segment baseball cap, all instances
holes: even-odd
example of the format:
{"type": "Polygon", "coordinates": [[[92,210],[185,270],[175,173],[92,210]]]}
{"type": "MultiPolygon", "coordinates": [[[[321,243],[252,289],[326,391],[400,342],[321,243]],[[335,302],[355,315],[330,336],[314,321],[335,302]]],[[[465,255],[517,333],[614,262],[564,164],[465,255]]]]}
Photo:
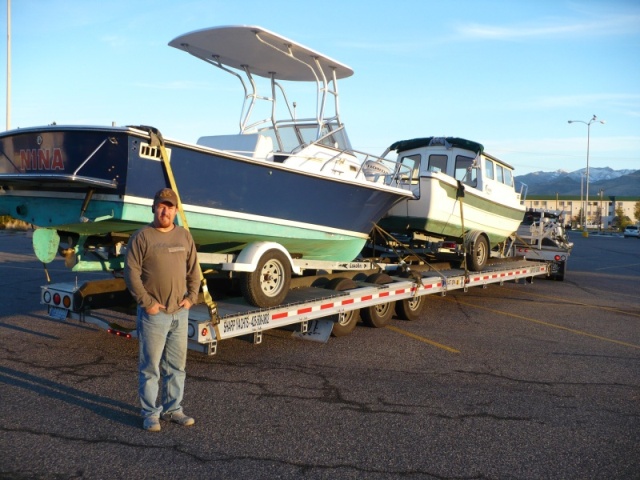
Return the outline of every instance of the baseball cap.
{"type": "Polygon", "coordinates": [[[178,206],[178,199],[176,193],[172,189],[168,188],[163,188],[156,193],[154,199],[154,205],[157,205],[159,203],[168,203],[174,206],[178,206]]]}

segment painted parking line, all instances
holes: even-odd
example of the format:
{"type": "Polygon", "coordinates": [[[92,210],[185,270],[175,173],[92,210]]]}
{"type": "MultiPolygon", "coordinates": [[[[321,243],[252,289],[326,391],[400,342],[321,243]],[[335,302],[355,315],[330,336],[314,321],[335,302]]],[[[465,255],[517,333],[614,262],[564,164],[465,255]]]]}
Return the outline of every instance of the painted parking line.
{"type": "Polygon", "coordinates": [[[387,325],[385,328],[395,332],[401,334],[419,341],[436,347],[447,351],[451,353],[460,353],[460,351],[448,346],[415,334],[391,325],[387,325]]]}
{"type": "Polygon", "coordinates": [[[595,268],[594,271],[599,271],[615,269],[623,268],[636,267],[640,265],[640,263],[636,263],[634,264],[630,264],[618,265],[603,267],[599,268],[595,268]]]}
{"type": "MultiPolygon", "coordinates": [[[[632,316],[640,318],[640,313],[631,312],[614,307],[608,307],[581,302],[570,299],[555,296],[522,291],[522,293],[527,296],[539,297],[556,301],[569,305],[576,306],[582,306],[600,310],[632,316]]],[[[602,290],[598,290],[604,293],[615,295],[628,296],[633,298],[637,298],[637,295],[630,295],[613,292],[609,292],[602,290]]],[[[518,290],[513,289],[512,292],[518,292],[518,290]]],[[[590,290],[597,290],[597,289],[590,288],[590,290]]]]}
{"type": "MultiPolygon", "coordinates": [[[[456,299],[455,303],[479,309],[506,316],[511,317],[564,331],[579,335],[628,347],[636,349],[640,349],[640,345],[637,345],[593,334],[583,331],[566,327],[548,322],[543,321],[494,309],[480,306],[465,302],[456,299]]],[[[450,302],[454,301],[444,297],[444,299],[450,302]]]]}

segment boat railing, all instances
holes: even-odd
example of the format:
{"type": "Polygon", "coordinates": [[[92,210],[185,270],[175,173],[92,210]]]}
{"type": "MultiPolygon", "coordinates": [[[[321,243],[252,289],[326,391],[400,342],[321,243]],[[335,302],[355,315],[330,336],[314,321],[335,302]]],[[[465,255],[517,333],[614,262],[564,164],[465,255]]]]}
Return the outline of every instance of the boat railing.
{"type": "Polygon", "coordinates": [[[522,182],[520,182],[520,191],[518,194],[520,202],[520,204],[524,205],[528,191],[528,185],[522,182]]]}
{"type": "Polygon", "coordinates": [[[352,149],[344,128],[344,124],[337,124],[329,122],[323,124],[331,130],[319,137],[312,143],[331,148],[337,148],[339,151],[324,163],[321,170],[330,164],[339,160],[346,155],[353,156],[357,159],[360,166],[356,176],[362,174],[370,181],[387,185],[410,189],[411,183],[412,168],[398,161],[391,160],[363,152],[352,149]]]}
{"type": "Polygon", "coordinates": [[[35,174],[27,174],[23,173],[13,174],[1,174],[2,181],[8,181],[19,182],[24,185],[30,185],[37,186],[48,185],[63,186],[66,188],[74,188],[83,189],[88,187],[92,187],[108,189],[115,189],[119,186],[115,179],[107,179],[70,174],[63,174],[41,173],[39,172],[35,174]]]}
{"type": "MultiPolygon", "coordinates": [[[[336,167],[342,163],[349,163],[352,165],[358,165],[357,171],[353,171],[352,176],[355,178],[364,176],[370,182],[411,190],[411,178],[412,168],[400,162],[383,158],[367,153],[351,149],[342,149],[327,145],[325,143],[313,142],[305,146],[305,151],[300,152],[304,155],[307,148],[317,145],[321,147],[324,154],[334,151],[319,167],[319,171],[324,171],[331,169],[334,173],[343,174],[346,170],[336,167]]],[[[318,159],[318,155],[310,155],[310,158],[318,159]]],[[[291,156],[294,157],[302,157],[298,153],[291,156]]]]}
{"type": "Polygon", "coordinates": [[[368,153],[352,150],[352,152],[360,161],[360,171],[364,174],[367,179],[376,183],[382,183],[386,185],[411,190],[412,180],[412,168],[401,162],[373,155],[368,153]]]}
{"type": "MultiPolygon", "coordinates": [[[[300,158],[314,145],[321,147],[324,153],[333,152],[322,164],[318,170],[324,171],[330,168],[339,173],[343,173],[342,169],[334,168],[339,162],[352,161],[359,166],[355,177],[362,175],[370,181],[410,190],[411,184],[412,168],[398,161],[388,159],[352,149],[344,125],[329,119],[319,125],[315,119],[298,119],[293,122],[289,121],[277,121],[274,126],[260,130],[261,134],[272,137],[277,136],[277,141],[287,155],[300,158]],[[282,134],[288,130],[293,130],[288,141],[283,141],[282,134]],[[314,136],[304,134],[308,131],[314,132],[314,136]],[[295,147],[291,148],[293,143],[298,143],[295,147]],[[291,138],[295,138],[295,142],[290,142],[291,138]],[[319,136],[317,132],[325,132],[319,136]]],[[[312,156],[317,160],[316,155],[312,156]]]]}

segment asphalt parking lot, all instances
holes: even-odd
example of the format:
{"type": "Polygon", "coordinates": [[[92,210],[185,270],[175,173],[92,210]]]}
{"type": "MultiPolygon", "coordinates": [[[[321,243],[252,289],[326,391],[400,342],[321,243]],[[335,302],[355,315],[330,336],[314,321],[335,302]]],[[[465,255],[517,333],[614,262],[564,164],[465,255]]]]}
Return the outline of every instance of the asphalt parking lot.
{"type": "MultiPolygon", "coordinates": [[[[39,302],[39,291],[46,278],[25,234],[0,231],[0,375],[2,406],[0,413],[0,479],[268,478],[307,479],[640,479],[640,240],[632,238],[570,235],[575,246],[564,282],[536,279],[531,283],[509,283],[431,297],[421,320],[410,322],[394,319],[388,328],[374,329],[360,326],[349,336],[318,343],[297,340],[285,331],[266,331],[261,346],[234,339],[222,342],[215,357],[190,351],[184,410],[197,419],[191,428],[164,423],[159,434],[142,431],[137,402],[137,342],[116,337],[90,325],[52,320],[39,302]]],[[[74,280],[74,276],[57,260],[47,267],[53,281],[74,280]]]]}

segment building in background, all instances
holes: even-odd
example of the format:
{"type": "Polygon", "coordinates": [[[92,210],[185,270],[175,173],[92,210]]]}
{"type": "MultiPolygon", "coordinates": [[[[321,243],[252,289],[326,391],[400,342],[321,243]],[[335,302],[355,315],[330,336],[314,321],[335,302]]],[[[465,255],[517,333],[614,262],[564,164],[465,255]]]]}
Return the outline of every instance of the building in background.
{"type": "MultiPolygon", "coordinates": [[[[624,215],[628,217],[634,224],[639,222],[634,215],[636,203],[640,201],[640,197],[610,197],[601,191],[590,198],[586,209],[586,222],[587,228],[596,228],[606,229],[611,228],[617,209],[621,207],[624,215]]],[[[585,201],[579,197],[566,196],[532,195],[526,198],[525,203],[526,208],[560,210],[565,212],[565,222],[573,227],[578,227],[580,223],[581,209],[585,201]]]]}

